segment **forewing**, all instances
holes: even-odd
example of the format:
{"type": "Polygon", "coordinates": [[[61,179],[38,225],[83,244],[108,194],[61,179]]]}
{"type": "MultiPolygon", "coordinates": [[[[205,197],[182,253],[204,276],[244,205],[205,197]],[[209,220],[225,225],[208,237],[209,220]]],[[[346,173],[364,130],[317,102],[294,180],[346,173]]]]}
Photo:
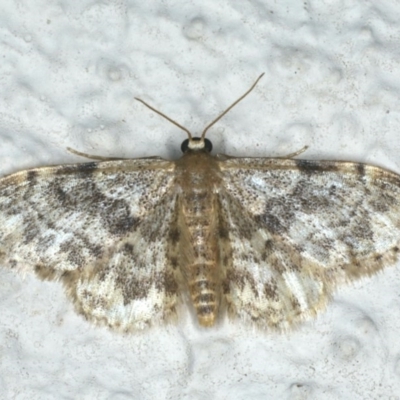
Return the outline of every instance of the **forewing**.
{"type": "Polygon", "coordinates": [[[398,175],[373,166],[346,162],[314,161],[274,159],[237,159],[220,161],[223,183],[220,194],[224,218],[228,219],[231,257],[232,261],[228,269],[226,288],[228,306],[232,315],[238,315],[261,326],[267,325],[285,329],[307,317],[315,315],[326,303],[331,293],[337,284],[365,275],[369,275],[388,265],[392,264],[398,259],[400,236],[400,179],[398,175]]]}
{"type": "Polygon", "coordinates": [[[61,278],[78,309],[90,319],[124,330],[142,328],[154,322],[160,322],[173,315],[177,296],[176,276],[169,263],[168,246],[168,231],[173,228],[173,214],[176,201],[173,178],[174,163],[156,159],[141,159],[137,160],[112,161],[40,168],[16,173],[0,180],[0,262],[8,267],[25,271],[34,270],[41,278],[52,279],[61,278]]]}

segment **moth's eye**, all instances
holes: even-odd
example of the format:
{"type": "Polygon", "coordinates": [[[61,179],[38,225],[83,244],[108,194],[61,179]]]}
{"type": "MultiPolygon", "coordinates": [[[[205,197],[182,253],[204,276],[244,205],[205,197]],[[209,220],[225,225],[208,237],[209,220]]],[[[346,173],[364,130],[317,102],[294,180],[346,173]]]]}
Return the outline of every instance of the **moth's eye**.
{"type": "Polygon", "coordinates": [[[181,150],[184,154],[188,149],[188,147],[189,139],[186,139],[182,142],[181,146],[181,150]]]}
{"type": "MultiPolygon", "coordinates": [[[[200,150],[204,149],[208,152],[211,152],[212,150],[212,145],[211,141],[206,138],[204,140],[204,147],[199,147],[198,149],[194,148],[190,149],[193,150],[200,150]]],[[[189,139],[186,139],[182,142],[181,147],[181,151],[184,153],[188,151],[189,149],[189,139]]],[[[196,137],[191,140],[193,141],[201,141],[201,138],[196,137]]]]}
{"type": "Polygon", "coordinates": [[[206,138],[204,139],[205,143],[205,149],[209,152],[213,151],[212,150],[212,142],[206,138]]]}

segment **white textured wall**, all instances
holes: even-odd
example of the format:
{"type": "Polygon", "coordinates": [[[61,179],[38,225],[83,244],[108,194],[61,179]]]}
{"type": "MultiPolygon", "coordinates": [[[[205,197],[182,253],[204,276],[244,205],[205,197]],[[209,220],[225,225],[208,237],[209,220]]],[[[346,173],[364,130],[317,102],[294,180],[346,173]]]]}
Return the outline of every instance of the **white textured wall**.
{"type": "MultiPolygon", "coordinates": [[[[216,151],[234,155],[265,156],[284,155],[307,145],[311,146],[303,158],[352,160],[373,163],[400,172],[400,95],[400,3],[396,1],[243,1],[235,0],[171,1],[102,1],[4,0],[0,7],[0,174],[35,166],[85,161],[65,151],[68,146],[87,153],[109,156],[138,157],[157,155],[171,158],[178,157],[185,134],[132,99],[138,95],[197,133],[224,108],[245,91],[261,72],[267,73],[255,91],[208,133],[216,151]]],[[[341,288],[326,312],[297,331],[285,335],[250,331],[238,321],[207,330],[199,329],[189,312],[177,326],[160,327],[139,335],[122,336],[91,325],[75,314],[58,283],[41,282],[32,276],[22,278],[0,268],[0,399],[195,399],[351,399],[400,399],[400,269],[391,267],[382,274],[349,287],[341,288]]]]}

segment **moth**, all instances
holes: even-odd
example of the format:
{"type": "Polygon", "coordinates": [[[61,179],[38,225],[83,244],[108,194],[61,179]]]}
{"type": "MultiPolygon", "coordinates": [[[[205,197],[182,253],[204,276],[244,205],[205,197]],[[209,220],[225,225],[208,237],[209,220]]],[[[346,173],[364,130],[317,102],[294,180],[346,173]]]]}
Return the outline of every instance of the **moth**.
{"type": "Polygon", "coordinates": [[[122,331],[133,331],[176,320],[184,303],[195,310],[199,326],[213,327],[221,314],[264,329],[285,330],[316,314],[325,307],[334,290],[339,285],[374,273],[398,260],[400,231],[400,177],[395,173],[367,164],[336,161],[308,161],[294,158],[298,153],[282,158],[240,158],[211,154],[211,143],[205,136],[210,127],[253,90],[262,74],[249,90],[203,130],[201,137],[194,137],[188,130],[139,99],[144,104],[185,131],[189,137],[182,144],[183,157],[173,162],[159,158],[116,159],[29,169],[0,179],[0,263],[5,267],[24,272],[32,271],[42,278],[62,281],[77,310],[89,320],[122,331]]]}

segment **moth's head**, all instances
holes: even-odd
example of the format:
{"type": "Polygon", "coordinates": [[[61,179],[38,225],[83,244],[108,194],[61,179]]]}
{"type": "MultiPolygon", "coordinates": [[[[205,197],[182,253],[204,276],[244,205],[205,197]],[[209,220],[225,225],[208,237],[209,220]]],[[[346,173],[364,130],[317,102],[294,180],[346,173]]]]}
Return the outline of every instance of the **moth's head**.
{"type": "Polygon", "coordinates": [[[161,112],[157,110],[139,98],[134,98],[144,104],[147,107],[158,114],[166,119],[187,133],[188,138],[182,142],[181,149],[183,153],[194,152],[206,152],[208,153],[212,151],[212,142],[205,138],[208,129],[212,126],[218,121],[239,102],[250,93],[264,74],[263,72],[258,78],[251,88],[238,99],[233,103],[222,113],[209,124],[206,127],[203,131],[200,137],[193,137],[192,133],[189,130],[161,112]]]}
{"type": "Polygon", "coordinates": [[[200,137],[193,137],[184,140],[181,145],[181,151],[184,153],[191,152],[204,151],[208,153],[212,152],[212,143],[209,139],[200,137]]]}

